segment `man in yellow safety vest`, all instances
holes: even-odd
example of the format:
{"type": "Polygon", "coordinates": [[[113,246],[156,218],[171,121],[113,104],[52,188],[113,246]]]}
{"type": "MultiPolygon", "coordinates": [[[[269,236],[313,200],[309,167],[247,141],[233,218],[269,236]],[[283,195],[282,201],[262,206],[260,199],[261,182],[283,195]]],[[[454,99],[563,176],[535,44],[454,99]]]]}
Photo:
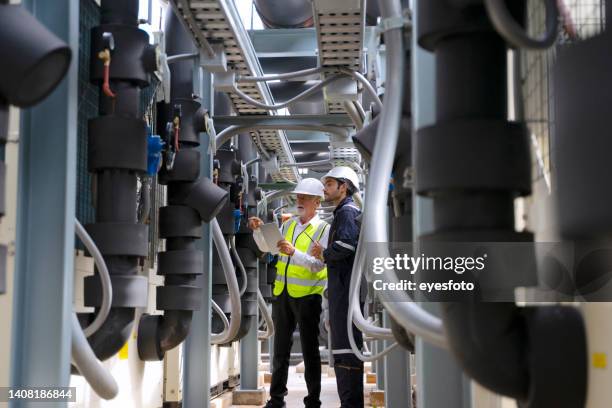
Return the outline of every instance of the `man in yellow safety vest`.
{"type": "MultiPolygon", "coordinates": [[[[287,394],[288,371],[294,331],[297,323],[299,327],[308,394],[304,399],[305,408],[318,408],[322,405],[320,401],[321,381],[321,363],[318,338],[322,299],[322,295],[327,283],[327,270],[322,260],[310,255],[311,250],[317,241],[320,246],[327,247],[329,225],[318,217],[317,210],[324,195],[322,182],[313,178],[307,178],[300,181],[293,191],[297,196],[297,215],[283,223],[281,229],[284,239],[277,243],[280,252],[276,266],[277,270],[273,293],[275,297],[272,304],[272,313],[275,329],[270,398],[266,405],[267,408],[285,407],[284,398],[287,394]]],[[[254,230],[254,238],[258,246],[262,239],[257,230],[263,222],[259,218],[253,217],[249,221],[249,227],[254,230]]]]}

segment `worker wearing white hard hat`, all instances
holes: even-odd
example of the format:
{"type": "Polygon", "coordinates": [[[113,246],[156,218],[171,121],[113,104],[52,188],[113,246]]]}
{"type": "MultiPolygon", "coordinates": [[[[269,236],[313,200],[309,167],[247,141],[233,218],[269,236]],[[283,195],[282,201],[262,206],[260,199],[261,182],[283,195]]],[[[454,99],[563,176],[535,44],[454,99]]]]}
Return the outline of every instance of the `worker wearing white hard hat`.
{"type": "MultiPolygon", "coordinates": [[[[342,184],[346,184],[346,195],[350,197],[359,190],[359,178],[356,172],[349,167],[343,166],[336,166],[321,178],[322,183],[326,183],[325,188],[325,200],[333,202],[339,198],[342,194],[335,194],[339,191],[342,184]],[[330,180],[335,180],[337,185],[337,189],[328,188],[327,183],[330,180]]],[[[336,203],[336,205],[340,202],[336,203]]]]}
{"type": "MultiPolygon", "coordinates": [[[[316,245],[312,252],[316,256],[320,256],[326,263],[328,270],[329,311],[330,317],[331,343],[338,392],[342,407],[360,408],[364,406],[363,387],[363,376],[364,368],[363,363],[352,351],[347,329],[349,289],[351,276],[360,229],[359,219],[361,211],[352,198],[353,194],[358,192],[359,184],[359,179],[356,173],[349,167],[340,166],[334,168],[323,177],[325,198],[335,206],[334,217],[330,230],[328,247],[325,249],[316,245]]],[[[361,349],[363,342],[361,333],[353,324],[353,333],[357,347],[361,349]]]]}
{"type": "MultiPolygon", "coordinates": [[[[305,377],[308,393],[304,400],[304,406],[308,408],[320,408],[321,374],[321,361],[318,346],[320,316],[322,309],[322,295],[327,283],[327,270],[323,261],[311,254],[313,246],[327,247],[329,225],[316,214],[324,195],[324,186],[319,180],[312,178],[305,178],[298,183],[292,193],[296,194],[297,217],[293,217],[282,224],[281,231],[284,239],[277,243],[280,252],[276,267],[277,271],[273,293],[276,299],[272,304],[272,312],[275,328],[274,348],[270,389],[270,400],[266,403],[266,408],[279,408],[284,406],[284,397],[287,392],[287,384],[293,332],[298,324],[305,367],[305,377]]],[[[254,230],[254,238],[259,247],[258,228],[263,222],[254,216],[249,221],[249,227],[254,230]]]]}

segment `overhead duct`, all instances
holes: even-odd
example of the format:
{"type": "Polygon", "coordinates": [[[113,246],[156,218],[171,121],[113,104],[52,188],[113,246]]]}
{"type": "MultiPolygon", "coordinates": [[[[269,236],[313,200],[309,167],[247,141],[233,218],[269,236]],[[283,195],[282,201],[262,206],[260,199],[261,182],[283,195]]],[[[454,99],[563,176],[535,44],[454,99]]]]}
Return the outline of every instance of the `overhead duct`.
{"type": "MultiPolygon", "coordinates": [[[[202,222],[210,222],[227,202],[228,193],[205,177],[200,178],[200,133],[205,130],[204,121],[205,111],[193,97],[193,71],[200,68],[190,59],[173,63],[171,67],[171,99],[168,105],[160,104],[159,108],[162,113],[158,118],[158,130],[167,140],[167,148],[159,175],[159,183],[168,185],[168,205],[159,209],[159,234],[166,242],[166,250],[158,254],[158,274],[164,276],[164,286],[157,286],[156,309],[164,311],[164,316],[144,314],[141,318],[138,331],[138,351],[141,360],[162,360],[165,352],[181,344],[189,333],[193,312],[199,310],[202,297],[202,288],[196,286],[197,277],[205,272],[203,252],[196,248],[196,240],[202,239],[202,222]]],[[[171,55],[194,53],[197,49],[173,12],[169,11],[166,17],[166,51],[171,55]]]]}
{"type": "MultiPolygon", "coordinates": [[[[148,255],[148,226],[137,222],[137,176],[147,172],[147,142],[146,125],[140,110],[140,91],[150,83],[150,76],[156,66],[155,49],[150,45],[147,33],[139,29],[137,17],[139,3],[135,0],[101,0],[101,24],[91,30],[91,42],[90,81],[101,88],[99,106],[100,116],[89,121],[88,169],[95,174],[97,190],[96,213],[96,222],[85,227],[103,255],[111,276],[113,295],[112,308],[102,327],[88,339],[97,357],[104,360],[116,354],[126,342],[131,334],[136,307],[144,307],[147,303],[147,278],[138,275],[139,260],[148,255]]],[[[100,308],[103,294],[97,269],[94,275],[85,278],[84,287],[85,305],[100,308]]]]}
{"type": "Polygon", "coordinates": [[[304,28],[313,26],[312,3],[307,0],[254,0],[255,7],[263,22],[267,28],[304,28]]]}
{"type": "MultiPolygon", "coordinates": [[[[433,232],[419,236],[420,242],[533,242],[533,235],[527,232],[515,232],[514,197],[529,195],[531,190],[531,165],[527,130],[525,123],[507,121],[507,45],[493,28],[483,4],[477,1],[436,1],[420,0],[418,4],[418,41],[421,46],[436,54],[436,122],[417,131],[416,178],[417,193],[432,198],[434,221],[433,232]]],[[[494,392],[517,399],[521,407],[579,408],[584,406],[586,393],[587,352],[584,325],[579,311],[572,307],[550,306],[518,308],[514,303],[480,303],[471,292],[464,302],[441,303],[445,331],[451,351],[467,374],[476,381],[494,392]]],[[[511,15],[523,16],[522,2],[501,2],[512,7],[511,15]]]]}

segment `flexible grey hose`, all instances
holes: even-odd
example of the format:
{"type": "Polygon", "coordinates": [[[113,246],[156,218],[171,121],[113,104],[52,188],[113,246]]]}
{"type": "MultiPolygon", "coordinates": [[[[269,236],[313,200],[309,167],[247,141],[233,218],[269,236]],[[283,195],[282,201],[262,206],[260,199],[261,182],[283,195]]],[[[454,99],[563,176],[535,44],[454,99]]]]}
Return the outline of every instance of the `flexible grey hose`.
{"type": "Polygon", "coordinates": [[[241,296],[246,292],[247,286],[247,274],[243,264],[238,254],[235,243],[235,236],[230,237],[230,245],[232,253],[233,254],[239,269],[241,273],[243,284],[239,291],[241,296]]]}
{"type": "Polygon", "coordinates": [[[76,313],[72,313],[71,324],[71,329],[72,335],[71,346],[72,362],[79,372],[87,381],[95,392],[102,398],[108,400],[113,399],[118,393],[118,386],[115,380],[105,367],[98,361],[79,323],[76,313]]]}
{"type": "Polygon", "coordinates": [[[242,315],[239,289],[237,280],[230,253],[224,239],[223,234],[216,218],[210,222],[213,235],[213,240],[223,267],[224,274],[227,282],[230,297],[231,315],[228,328],[222,332],[217,334],[211,334],[211,344],[225,344],[234,339],[240,328],[242,315]]]}
{"type": "Polygon", "coordinates": [[[293,79],[316,74],[326,71],[334,70],[330,68],[316,67],[292,72],[279,74],[259,76],[236,76],[236,82],[263,82],[267,81],[278,80],[293,79]]]}
{"type": "Polygon", "coordinates": [[[320,125],[305,124],[277,125],[261,124],[259,125],[248,126],[234,125],[228,127],[216,135],[214,145],[218,148],[228,141],[234,136],[241,133],[265,129],[280,130],[293,130],[320,131],[336,135],[342,138],[347,138],[348,135],[346,129],[340,127],[320,125]]]}
{"type": "Polygon", "coordinates": [[[514,18],[509,11],[505,0],[485,0],[485,5],[489,18],[498,33],[509,43],[517,47],[529,49],[544,49],[550,47],[556,40],[558,32],[559,22],[559,10],[557,4],[557,0],[544,0],[546,11],[546,31],[542,37],[538,38],[530,37],[525,30],[514,18]]]}
{"type": "Polygon", "coordinates": [[[354,105],[362,120],[363,121],[365,121],[366,116],[367,116],[365,111],[363,107],[359,101],[353,101],[353,105],[354,105]]]}
{"type": "MultiPolygon", "coordinates": [[[[349,310],[351,311],[347,319],[347,327],[352,327],[353,322],[360,331],[370,336],[385,339],[393,340],[394,338],[391,329],[375,326],[366,320],[362,314],[358,304],[359,289],[365,267],[365,252],[363,248],[365,244],[364,241],[364,234],[362,233],[359,238],[357,246],[356,256],[353,265],[349,287],[349,310]]],[[[353,343],[354,341],[351,328],[348,338],[353,338],[353,343]]],[[[359,351],[355,346],[354,352],[359,351]]]]}
{"type": "Polygon", "coordinates": [[[353,102],[349,100],[345,100],[343,103],[343,106],[346,112],[351,119],[357,130],[358,130],[362,129],[364,124],[362,119],[357,109],[353,103],[353,102]]]}
{"type": "Polygon", "coordinates": [[[219,317],[220,317],[222,321],[224,326],[224,330],[227,330],[229,326],[229,321],[226,315],[223,311],[214,300],[211,299],[211,306],[214,312],[216,312],[219,317]]]}
{"type": "MultiPolygon", "coordinates": [[[[368,80],[360,73],[356,71],[353,71],[347,68],[343,68],[339,71],[352,77],[362,84],[364,88],[370,95],[374,101],[377,105],[379,109],[382,109],[383,105],[374,88],[368,80]]],[[[391,77],[387,76],[387,80],[391,77]]]]}
{"type": "Polygon", "coordinates": [[[78,219],[75,219],[75,230],[77,235],[92,256],[97,267],[101,283],[103,296],[101,305],[97,315],[92,323],[84,329],[84,335],[88,337],[95,333],[103,324],[108,316],[111,307],[113,294],[112,289],[112,285],[108,269],[104,259],[93,240],[79,221],[78,219]]]}
{"type": "Polygon", "coordinates": [[[290,99],[284,102],[271,105],[266,104],[252,98],[240,90],[236,87],[231,91],[243,100],[248,103],[259,108],[267,110],[276,110],[284,108],[307,97],[312,94],[318,91],[327,85],[344,77],[344,75],[333,75],[327,78],[290,99]]]}
{"type": "Polygon", "coordinates": [[[259,308],[261,312],[266,323],[266,331],[258,331],[258,339],[261,340],[267,339],[273,336],[275,331],[274,324],[272,317],[268,309],[264,299],[259,289],[258,288],[257,295],[257,300],[259,308]]]}
{"type": "MultiPolygon", "coordinates": [[[[380,243],[388,242],[388,226],[386,222],[379,222],[387,219],[388,209],[386,202],[388,195],[388,180],[391,174],[398,140],[400,123],[402,112],[404,65],[403,33],[401,27],[386,31],[385,38],[387,49],[386,57],[387,79],[395,81],[395,86],[389,87],[385,98],[386,104],[381,113],[381,120],[378,129],[371,164],[368,191],[364,205],[363,228],[362,234],[365,234],[365,242],[380,243]]],[[[405,329],[442,348],[449,348],[441,319],[424,310],[411,299],[405,291],[392,291],[393,300],[389,301],[381,300],[381,302],[392,317],[405,329]]],[[[401,16],[401,8],[398,1],[393,0],[380,0],[384,18],[389,18],[401,16]]],[[[383,274],[386,282],[399,282],[395,270],[386,269],[383,274]]]]}
{"type": "Polygon", "coordinates": [[[257,157],[250,160],[245,163],[245,167],[249,167],[251,165],[261,162],[261,157],[257,157]]]}
{"type": "Polygon", "coordinates": [[[185,54],[180,54],[169,56],[167,58],[167,63],[170,64],[190,59],[194,59],[198,57],[200,55],[197,53],[183,53],[185,54]]]}
{"type": "Polygon", "coordinates": [[[305,162],[295,163],[290,163],[284,164],[280,167],[315,167],[322,166],[328,164],[332,164],[333,166],[333,161],[330,157],[329,159],[320,160],[316,161],[305,162]]]}
{"type": "Polygon", "coordinates": [[[266,201],[272,201],[279,198],[289,195],[293,193],[291,190],[277,190],[270,193],[268,193],[265,197],[266,201]]]}

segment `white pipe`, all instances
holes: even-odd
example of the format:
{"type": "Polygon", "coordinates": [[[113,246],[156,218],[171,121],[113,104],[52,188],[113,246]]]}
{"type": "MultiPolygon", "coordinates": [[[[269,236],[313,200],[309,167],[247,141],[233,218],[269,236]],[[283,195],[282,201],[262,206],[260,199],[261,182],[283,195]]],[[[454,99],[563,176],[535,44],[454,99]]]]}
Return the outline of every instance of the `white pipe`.
{"type": "Polygon", "coordinates": [[[95,392],[102,398],[108,400],[112,399],[118,395],[118,386],[115,380],[105,367],[98,361],[86,338],[78,320],[76,313],[72,313],[71,327],[72,337],[71,346],[72,362],[80,373],[87,381],[95,392]]]}
{"type": "Polygon", "coordinates": [[[224,274],[227,282],[230,297],[231,313],[230,323],[228,328],[222,332],[217,334],[211,334],[211,344],[225,344],[234,339],[240,328],[242,315],[241,308],[241,303],[239,289],[237,280],[230,253],[224,239],[223,234],[216,218],[210,222],[211,229],[213,234],[213,240],[223,267],[224,274]]]}
{"type": "Polygon", "coordinates": [[[108,316],[111,307],[113,294],[112,291],[112,285],[109,272],[107,266],[103,257],[93,240],[79,221],[79,220],[75,218],[75,230],[77,235],[82,242],[93,257],[99,273],[102,289],[103,296],[101,305],[97,315],[92,323],[84,329],[84,336],[89,337],[97,331],[101,327],[108,316]]]}

